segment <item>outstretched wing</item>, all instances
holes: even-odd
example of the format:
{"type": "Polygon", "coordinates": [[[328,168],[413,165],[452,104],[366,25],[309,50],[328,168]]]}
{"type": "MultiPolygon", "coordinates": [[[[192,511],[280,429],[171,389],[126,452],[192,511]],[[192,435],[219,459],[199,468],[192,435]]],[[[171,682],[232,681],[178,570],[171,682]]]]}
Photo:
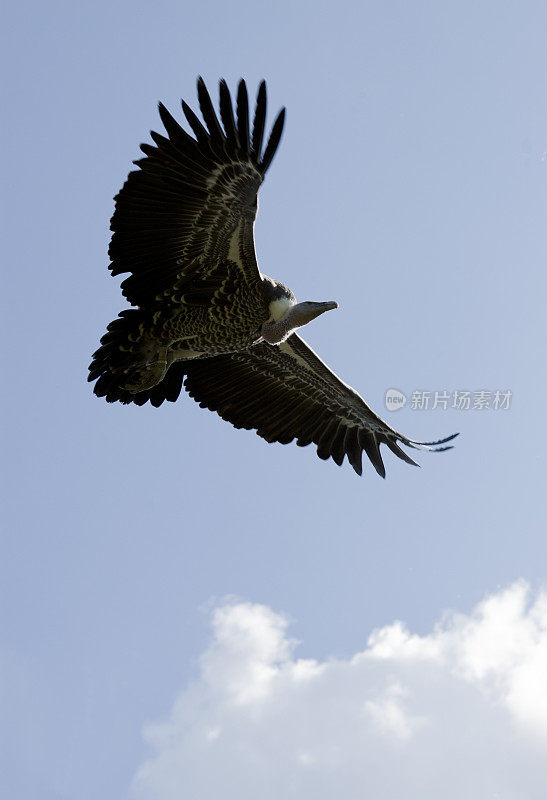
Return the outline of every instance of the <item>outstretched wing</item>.
{"type": "Polygon", "coordinates": [[[340,380],[295,333],[283,343],[275,346],[263,343],[243,352],[172,365],[172,388],[180,390],[183,370],[186,375],[185,388],[200,405],[214,411],[237,428],[256,429],[259,436],[270,442],[289,443],[295,439],[298,446],[316,443],[318,456],[323,459],[331,457],[340,466],[346,455],[356,473],[362,473],[362,455],[364,451],[380,475],[385,478],[385,470],[379,448],[383,443],[398,457],[411,464],[416,464],[399,446],[397,441],[411,448],[445,450],[444,445],[458,434],[430,443],[412,441],[394,430],[376,415],[353,389],[340,380]]]}
{"type": "Polygon", "coordinates": [[[172,289],[178,294],[186,282],[206,280],[216,266],[229,258],[237,264],[245,281],[252,285],[260,280],[254,249],[253,227],[257,206],[257,192],[279,144],[284,122],[284,109],[278,114],[266,147],[262,153],[266,114],[266,82],[261,83],[258,91],[252,133],[250,129],[248,97],[245,82],[240,80],[235,115],[229,90],[224,80],[220,82],[220,124],[204,82],[200,77],[197,84],[198,98],[206,128],[183,100],[182,108],[195,138],[188,134],[160,103],[159,111],[168,136],[150,133],[156,145],[142,144],[141,148],[146,157],[135,162],[140,169],[132,172],[116,198],[116,207],[111,222],[112,238],[109,251],[112,274],[131,273],[122,283],[123,293],[131,303],[145,309],[153,307],[159,295],[168,300],[172,289]]]}

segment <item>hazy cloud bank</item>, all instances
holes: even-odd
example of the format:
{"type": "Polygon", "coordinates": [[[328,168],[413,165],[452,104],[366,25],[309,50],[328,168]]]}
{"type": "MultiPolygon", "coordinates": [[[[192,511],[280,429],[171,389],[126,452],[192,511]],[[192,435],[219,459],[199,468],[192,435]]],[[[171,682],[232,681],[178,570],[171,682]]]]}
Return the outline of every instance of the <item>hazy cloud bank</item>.
{"type": "Polygon", "coordinates": [[[250,603],[227,603],[216,608],[212,617],[212,642],[202,656],[199,679],[180,693],[168,721],[147,726],[145,734],[153,752],[135,777],[134,794],[140,800],[220,800],[270,800],[291,797],[308,800],[356,799],[383,800],[438,798],[445,800],[523,800],[544,800],[547,783],[547,591],[533,596],[525,582],[519,582],[483,600],[469,615],[446,613],[428,636],[412,635],[401,621],[373,632],[363,650],[347,660],[314,661],[295,658],[296,643],[287,636],[288,620],[264,606],[250,603]]]}

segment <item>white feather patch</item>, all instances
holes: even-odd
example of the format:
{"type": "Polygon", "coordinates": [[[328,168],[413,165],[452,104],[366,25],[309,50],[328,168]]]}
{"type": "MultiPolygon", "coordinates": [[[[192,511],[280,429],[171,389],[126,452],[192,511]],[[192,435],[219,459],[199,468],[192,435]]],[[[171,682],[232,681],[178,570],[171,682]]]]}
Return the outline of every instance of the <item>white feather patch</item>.
{"type": "Polygon", "coordinates": [[[281,298],[274,300],[269,303],[269,307],[270,315],[275,322],[281,319],[290,309],[294,305],[294,301],[289,298],[285,297],[281,297],[281,298]]]}

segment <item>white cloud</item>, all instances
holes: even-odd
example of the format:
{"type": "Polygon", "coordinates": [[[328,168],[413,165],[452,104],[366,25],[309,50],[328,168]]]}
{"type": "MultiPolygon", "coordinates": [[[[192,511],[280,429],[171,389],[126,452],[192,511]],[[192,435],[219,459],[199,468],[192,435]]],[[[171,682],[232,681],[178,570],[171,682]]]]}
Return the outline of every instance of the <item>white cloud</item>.
{"type": "Polygon", "coordinates": [[[282,800],[293,797],[302,800],[400,800],[463,800],[545,800],[547,783],[547,593],[540,593],[533,599],[525,582],[519,582],[483,600],[470,615],[447,614],[428,636],[412,635],[400,621],[372,633],[364,650],[347,660],[312,661],[295,658],[296,643],[287,637],[288,621],[265,606],[247,603],[224,603],[213,612],[213,640],[201,659],[201,670],[197,682],[182,691],[167,722],[148,726],[145,735],[154,753],[140,768],[134,782],[134,796],[142,800],[282,800]]]}

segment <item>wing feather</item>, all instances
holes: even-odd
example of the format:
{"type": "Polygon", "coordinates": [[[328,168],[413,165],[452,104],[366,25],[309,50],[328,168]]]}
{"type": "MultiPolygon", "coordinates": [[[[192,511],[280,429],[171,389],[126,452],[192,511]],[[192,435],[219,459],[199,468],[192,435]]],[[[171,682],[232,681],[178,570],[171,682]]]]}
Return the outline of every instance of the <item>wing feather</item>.
{"type": "Polygon", "coordinates": [[[253,162],[259,164],[262,146],[265,127],[267,102],[266,95],[266,86],[265,81],[261,81],[257,95],[256,107],[253,125],[252,148],[253,162]]]}
{"type": "Polygon", "coordinates": [[[248,95],[245,82],[241,80],[238,85],[237,100],[237,118],[238,132],[241,151],[244,155],[248,155],[249,151],[249,116],[248,95]]]}
{"type": "Polygon", "coordinates": [[[195,135],[199,144],[206,149],[212,150],[210,137],[208,131],[202,124],[197,116],[186,102],[182,99],[181,103],[183,111],[187,121],[195,135]]]}
{"type": "Polygon", "coordinates": [[[227,152],[232,155],[236,152],[239,147],[239,140],[233,111],[233,107],[229,89],[224,79],[221,79],[219,86],[219,105],[221,118],[224,128],[226,139],[227,152]]]}
{"type": "Polygon", "coordinates": [[[379,448],[379,444],[374,433],[367,430],[359,430],[359,443],[380,476],[385,478],[385,468],[379,448]]]}
{"type": "Polygon", "coordinates": [[[167,109],[160,101],[158,108],[161,120],[168,134],[170,140],[174,142],[182,141],[188,144],[188,140],[192,141],[192,138],[175,119],[167,109]]]}
{"type": "Polygon", "coordinates": [[[346,430],[345,425],[339,424],[338,429],[331,446],[331,456],[338,466],[342,465],[345,455],[345,446],[346,430]]]}
{"type": "Polygon", "coordinates": [[[198,99],[205,126],[186,102],[182,101],[182,109],[193,135],[187,132],[160,102],[159,113],[167,135],[151,132],[153,144],[141,144],[143,157],[134,162],[139,169],[132,171],[116,199],[116,208],[111,221],[112,237],[109,250],[112,275],[131,273],[122,283],[123,293],[131,303],[145,309],[156,308],[160,298],[170,298],[171,287],[206,275],[228,257],[230,243],[235,232],[241,237],[237,266],[247,284],[257,287],[260,277],[254,254],[253,225],[257,207],[256,196],[280,139],[282,129],[277,118],[265,152],[266,162],[261,157],[266,115],[266,89],[263,81],[259,87],[252,132],[249,128],[249,110],[247,90],[244,80],[238,84],[236,117],[226,82],[220,81],[220,122],[204,82],[200,77],[197,84],[198,99]],[[200,263],[199,270],[195,270],[196,258],[200,263]]]}
{"type": "Polygon", "coordinates": [[[220,150],[222,150],[225,138],[216,114],[208,91],[203,80],[200,75],[197,82],[198,98],[202,115],[209,131],[212,143],[220,150]]]}
{"type": "Polygon", "coordinates": [[[280,141],[284,125],[285,117],[285,109],[282,109],[279,113],[274,123],[260,166],[262,174],[265,174],[274,156],[280,141]]]}
{"type": "MultiPolygon", "coordinates": [[[[243,352],[188,362],[183,366],[186,373],[185,388],[200,405],[216,411],[221,417],[239,428],[256,429],[259,436],[269,442],[288,443],[296,439],[298,445],[304,446],[313,442],[317,445],[317,455],[324,460],[331,458],[340,466],[346,456],[356,473],[362,473],[362,452],[366,454],[379,475],[386,476],[379,445],[384,444],[396,455],[408,463],[416,463],[396,444],[428,449],[432,447],[406,438],[378,417],[355,391],[341,381],[297,335],[293,334],[287,341],[277,347],[264,343],[243,352]]],[[[435,444],[443,445],[453,437],[448,437],[435,444]]]]}
{"type": "Polygon", "coordinates": [[[359,445],[358,428],[353,426],[347,428],[346,434],[346,438],[344,446],[350,463],[353,468],[358,475],[362,475],[362,450],[359,445]]]}

